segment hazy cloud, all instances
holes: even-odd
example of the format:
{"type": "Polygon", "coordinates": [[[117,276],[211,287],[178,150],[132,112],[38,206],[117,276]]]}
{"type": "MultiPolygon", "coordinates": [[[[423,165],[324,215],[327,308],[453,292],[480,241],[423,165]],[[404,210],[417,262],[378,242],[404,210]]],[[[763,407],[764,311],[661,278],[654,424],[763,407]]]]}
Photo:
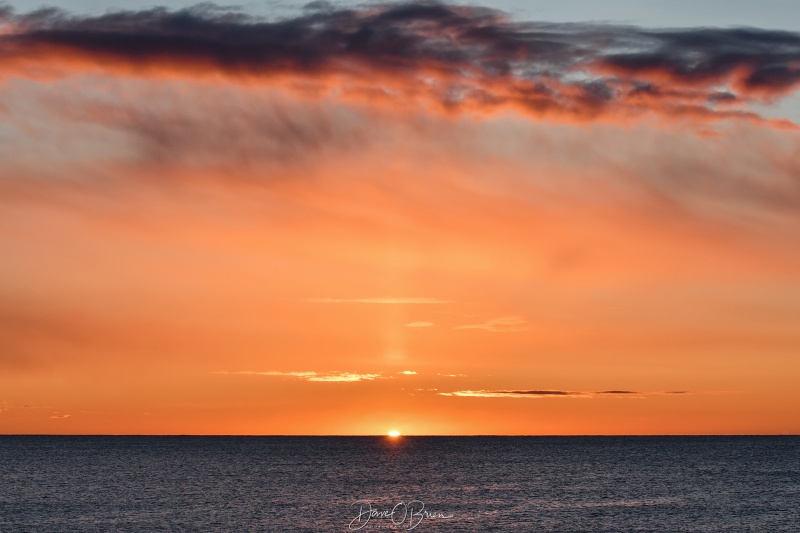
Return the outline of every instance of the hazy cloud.
{"type": "Polygon", "coordinates": [[[406,324],[406,327],[418,328],[431,327],[435,326],[435,323],[423,321],[417,321],[406,324]]]}
{"type": "Polygon", "coordinates": [[[478,324],[464,325],[458,326],[454,329],[480,329],[493,332],[512,332],[525,331],[530,329],[527,322],[524,318],[517,316],[508,316],[494,319],[478,324]]]}
{"type": "Polygon", "coordinates": [[[381,304],[441,304],[452,303],[451,301],[432,298],[360,298],[348,299],[326,298],[313,298],[306,300],[313,303],[358,303],[381,304]]]}

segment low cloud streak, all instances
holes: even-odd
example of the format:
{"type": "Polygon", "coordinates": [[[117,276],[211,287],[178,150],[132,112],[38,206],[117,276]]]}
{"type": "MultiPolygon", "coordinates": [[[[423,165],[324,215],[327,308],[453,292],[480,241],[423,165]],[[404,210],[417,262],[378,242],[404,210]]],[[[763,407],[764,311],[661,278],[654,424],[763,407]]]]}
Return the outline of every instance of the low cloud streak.
{"type": "Polygon", "coordinates": [[[263,376],[291,378],[302,379],[311,382],[346,382],[371,381],[382,377],[382,373],[363,373],[341,372],[316,372],[312,371],[296,372],[266,371],[236,371],[234,372],[222,371],[215,373],[229,375],[240,375],[263,376]]]}
{"type": "Polygon", "coordinates": [[[518,316],[508,316],[489,320],[483,323],[467,325],[456,326],[455,329],[479,329],[492,332],[515,332],[526,331],[530,329],[526,319],[518,316]]]}
{"type": "Polygon", "coordinates": [[[338,303],[355,303],[378,304],[409,304],[414,305],[421,304],[425,305],[430,304],[443,304],[452,303],[451,301],[432,298],[354,298],[350,299],[330,298],[311,298],[306,301],[313,303],[323,303],[327,304],[338,303]]]}
{"type": "Polygon", "coordinates": [[[560,398],[575,398],[616,397],[639,397],[663,395],[676,395],[691,394],[687,391],[670,391],[648,392],[624,390],[588,391],[575,391],[553,390],[542,389],[540,390],[463,390],[451,392],[440,392],[439,395],[446,396],[488,398],[547,398],[551,397],[560,398]]]}

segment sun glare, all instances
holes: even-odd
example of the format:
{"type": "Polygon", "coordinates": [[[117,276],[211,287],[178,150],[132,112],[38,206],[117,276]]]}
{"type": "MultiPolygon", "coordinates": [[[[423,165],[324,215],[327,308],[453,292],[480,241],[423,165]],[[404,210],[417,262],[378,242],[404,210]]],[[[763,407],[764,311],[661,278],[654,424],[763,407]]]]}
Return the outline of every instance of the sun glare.
{"type": "Polygon", "coordinates": [[[396,430],[392,430],[388,432],[388,436],[392,438],[396,438],[401,436],[400,432],[396,430]]]}

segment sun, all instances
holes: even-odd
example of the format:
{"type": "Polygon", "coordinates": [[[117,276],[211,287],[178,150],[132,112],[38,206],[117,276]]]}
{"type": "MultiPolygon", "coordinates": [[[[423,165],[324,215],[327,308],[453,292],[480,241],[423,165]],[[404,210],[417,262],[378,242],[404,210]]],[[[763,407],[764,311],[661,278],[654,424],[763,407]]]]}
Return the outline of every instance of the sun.
{"type": "Polygon", "coordinates": [[[392,438],[396,438],[401,436],[400,432],[396,430],[390,430],[387,435],[392,438]]]}

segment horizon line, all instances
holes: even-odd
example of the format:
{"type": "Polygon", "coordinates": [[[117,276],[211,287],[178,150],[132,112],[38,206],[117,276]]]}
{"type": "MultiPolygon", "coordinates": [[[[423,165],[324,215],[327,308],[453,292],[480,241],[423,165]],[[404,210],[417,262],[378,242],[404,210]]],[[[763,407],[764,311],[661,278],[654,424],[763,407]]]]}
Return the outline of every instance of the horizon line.
{"type": "MultiPolygon", "coordinates": [[[[400,434],[399,438],[408,437],[504,437],[582,438],[605,437],[800,437],[800,433],[703,433],[669,434],[639,434],[632,433],[628,434],[400,434]]],[[[315,438],[346,437],[371,437],[392,438],[386,434],[246,434],[201,434],[197,433],[175,434],[132,434],[91,433],[0,433],[0,438],[5,437],[256,437],[292,437],[315,438]]]]}

